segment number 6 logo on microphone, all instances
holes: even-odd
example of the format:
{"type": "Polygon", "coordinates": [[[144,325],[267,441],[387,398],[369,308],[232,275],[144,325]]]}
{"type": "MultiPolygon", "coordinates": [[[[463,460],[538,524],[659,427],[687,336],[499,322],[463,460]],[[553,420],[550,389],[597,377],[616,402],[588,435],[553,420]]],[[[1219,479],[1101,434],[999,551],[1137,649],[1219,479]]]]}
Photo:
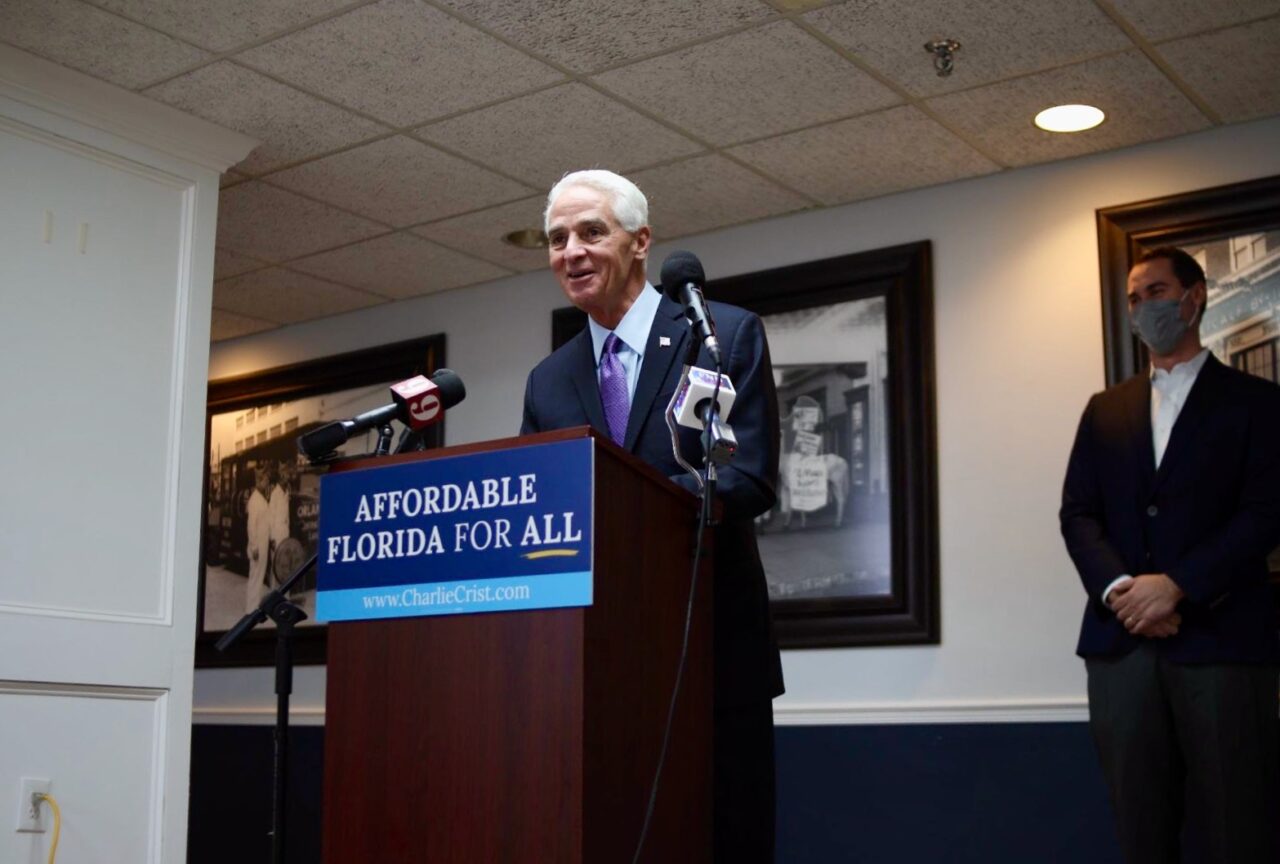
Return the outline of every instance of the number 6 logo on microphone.
{"type": "Polygon", "coordinates": [[[432,424],[439,418],[443,409],[438,386],[432,381],[424,376],[418,375],[413,378],[394,384],[391,388],[392,396],[402,409],[402,419],[415,431],[432,424]]]}
{"type": "Polygon", "coordinates": [[[409,416],[416,422],[429,423],[437,417],[441,409],[440,398],[433,392],[429,392],[416,401],[409,401],[409,416]]]}

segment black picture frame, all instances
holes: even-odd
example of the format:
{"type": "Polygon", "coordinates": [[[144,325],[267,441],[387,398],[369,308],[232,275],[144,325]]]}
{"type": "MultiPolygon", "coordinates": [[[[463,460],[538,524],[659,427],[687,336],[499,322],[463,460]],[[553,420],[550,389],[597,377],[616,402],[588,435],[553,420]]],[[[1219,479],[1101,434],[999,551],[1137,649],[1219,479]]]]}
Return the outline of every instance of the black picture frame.
{"type": "Polygon", "coordinates": [[[1126,293],[1128,271],[1143,251],[1164,245],[1180,246],[1280,228],[1280,175],[1101,209],[1096,211],[1099,250],[1104,336],[1104,355],[1107,386],[1117,384],[1148,365],[1146,348],[1129,329],[1126,293]]]}
{"type": "MultiPolygon", "coordinates": [[[[885,595],[771,600],[779,644],[785,648],[815,648],[939,643],[940,639],[933,298],[931,243],[921,241],[711,281],[706,288],[707,297],[747,308],[763,317],[878,297],[884,299],[887,352],[886,398],[888,452],[890,588],[885,595]]],[[[775,368],[788,362],[774,347],[775,368]]]]}
{"type": "MultiPolygon", "coordinates": [[[[205,437],[209,443],[213,417],[227,413],[260,409],[301,399],[396,382],[418,374],[431,375],[445,364],[445,335],[438,334],[208,382],[205,437]]],[[[195,655],[195,667],[232,667],[273,665],[276,633],[266,624],[247,634],[226,655],[215,650],[214,644],[226,630],[206,628],[206,572],[215,547],[226,544],[217,534],[229,529],[209,525],[216,513],[210,502],[212,454],[206,445],[204,466],[200,564],[195,655]]],[[[326,663],[326,626],[314,625],[295,629],[294,660],[299,665],[316,665],[326,663]]],[[[306,430],[302,428],[222,459],[263,458],[253,452],[264,446],[285,453],[296,454],[296,434],[306,430]]],[[[423,439],[428,447],[440,447],[444,439],[444,421],[423,432],[423,439]]]]}
{"type": "MultiPolygon", "coordinates": [[[[745,307],[763,317],[883,297],[888,359],[885,392],[887,400],[890,571],[888,593],[864,596],[776,598],[771,601],[780,646],[790,649],[921,644],[938,644],[940,637],[934,350],[931,243],[923,241],[711,281],[704,290],[709,298],[745,307]]],[[[586,316],[572,307],[555,310],[552,317],[553,350],[585,327],[586,316]]],[[[775,369],[787,361],[774,350],[775,369]]]]}

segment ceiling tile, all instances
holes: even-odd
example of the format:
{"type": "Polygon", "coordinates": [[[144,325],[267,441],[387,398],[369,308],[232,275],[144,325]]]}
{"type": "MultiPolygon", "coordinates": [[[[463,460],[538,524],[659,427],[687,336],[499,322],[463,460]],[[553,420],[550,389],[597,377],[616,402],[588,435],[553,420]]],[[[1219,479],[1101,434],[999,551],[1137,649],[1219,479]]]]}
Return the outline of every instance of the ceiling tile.
{"type": "Polygon", "coordinates": [[[216,281],[270,266],[268,262],[261,261],[225,248],[215,247],[214,272],[213,278],[216,281]]]}
{"type": "Polygon", "coordinates": [[[384,298],[308,275],[277,267],[252,273],[215,283],[213,305],[215,309],[283,324],[294,323],[385,303],[384,298]]]}
{"type": "Polygon", "coordinates": [[[834,2],[842,2],[842,0],[765,0],[772,6],[784,12],[800,12],[807,11],[829,5],[834,2]]]}
{"type": "Polygon", "coordinates": [[[1208,127],[1209,121],[1139,52],[1133,51],[932,99],[925,103],[950,127],[970,137],[989,154],[1006,165],[1020,166],[1091,153],[1191,132],[1208,127]],[[1108,117],[1102,125],[1084,132],[1068,134],[1044,132],[1033,125],[1034,115],[1046,107],[1067,103],[1087,103],[1102,109],[1108,117]]]}
{"type": "Polygon", "coordinates": [[[92,0],[96,5],[118,12],[157,29],[218,52],[225,51],[276,32],[294,27],[348,5],[353,0],[195,0],[92,0]]]}
{"type": "Polygon", "coordinates": [[[239,337],[276,328],[277,324],[259,319],[235,314],[217,309],[213,309],[211,324],[211,341],[216,342],[239,337]]]}
{"type": "Polygon", "coordinates": [[[722,156],[711,155],[634,173],[629,177],[647,196],[650,206],[650,221],[656,238],[667,240],[794,211],[809,206],[806,200],[722,156]]]}
{"type": "Polygon", "coordinates": [[[135,89],[168,76],[211,57],[206,52],[76,0],[0,0],[0,40],[128,89],[135,89]]]}
{"type": "Polygon", "coordinates": [[[1158,41],[1233,25],[1259,18],[1280,13],[1280,0],[1180,0],[1110,0],[1112,6],[1128,20],[1147,40],[1158,41]]]}
{"type": "Polygon", "coordinates": [[[291,262],[289,267],[316,275],[332,279],[388,297],[405,298],[495,279],[510,274],[510,271],[442,247],[412,234],[398,233],[291,262]]]}
{"type": "Polygon", "coordinates": [[[285,187],[309,192],[331,203],[397,226],[403,226],[478,209],[527,195],[532,189],[418,141],[402,136],[396,136],[317,160],[271,175],[271,181],[285,187]]]}
{"type": "Polygon", "coordinates": [[[772,135],[889,106],[900,101],[891,91],[792,23],[783,21],[609,72],[595,78],[601,85],[705,139],[721,145],[772,135]]]}
{"type": "Polygon", "coordinates": [[[548,255],[545,249],[520,249],[504,242],[501,238],[514,231],[526,229],[542,230],[545,195],[538,195],[527,199],[417,227],[411,232],[513,270],[524,272],[548,267],[548,255]]]}
{"type": "Polygon", "coordinates": [[[580,83],[570,83],[483,109],[419,129],[415,134],[525,180],[537,188],[548,188],[566,172],[586,167],[606,167],[622,171],[696,153],[703,147],[580,83]]]}
{"type": "Polygon", "coordinates": [[[757,0],[652,0],[620,6],[595,0],[525,0],[516,4],[507,0],[443,0],[444,4],[527,49],[575,71],[588,73],[766,19],[775,13],[757,0]]]}
{"type": "Polygon", "coordinates": [[[360,217],[268,185],[259,181],[250,181],[225,189],[220,194],[216,244],[238,252],[276,262],[283,261],[384,233],[388,229],[360,217]]]}
{"type": "Polygon", "coordinates": [[[1162,44],[1158,50],[1182,79],[1227,122],[1238,122],[1280,112],[1280,78],[1276,75],[1280,62],[1280,17],[1279,17],[1162,44]],[[1244,62],[1224,62],[1224,58],[1239,58],[1244,62]]]}
{"type": "Polygon", "coordinates": [[[932,95],[968,88],[1018,75],[1038,71],[1133,47],[1127,35],[1090,0],[989,0],[961,3],[952,0],[865,0],[824,9],[807,15],[804,19],[915,95],[932,95]],[[948,37],[962,44],[955,54],[953,74],[944,78],[937,75],[931,54],[923,48],[926,43],[948,37]]]}
{"type": "Polygon", "coordinates": [[[223,61],[199,69],[144,91],[146,95],[229,128],[245,133],[264,142],[237,166],[243,171],[258,173],[385,133],[387,128],[277,82],[251,70],[223,61]]]}
{"type": "Polygon", "coordinates": [[[552,68],[418,0],[386,0],[331,19],[245,52],[236,59],[398,126],[408,126],[550,84],[564,77],[552,68]]]}
{"type": "Polygon", "coordinates": [[[831,205],[998,171],[999,167],[914,107],[903,106],[734,148],[731,153],[795,189],[831,205]]]}

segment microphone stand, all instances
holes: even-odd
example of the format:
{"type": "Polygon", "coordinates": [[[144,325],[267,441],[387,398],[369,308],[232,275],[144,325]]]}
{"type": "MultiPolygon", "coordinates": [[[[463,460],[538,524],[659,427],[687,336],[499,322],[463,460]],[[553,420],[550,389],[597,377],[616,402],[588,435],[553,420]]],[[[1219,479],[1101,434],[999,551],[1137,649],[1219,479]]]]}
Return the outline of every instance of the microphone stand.
{"type": "Polygon", "coordinates": [[[386,456],[390,451],[391,440],[394,434],[393,427],[388,422],[381,425],[378,431],[379,435],[373,456],[386,456]]]}
{"type": "Polygon", "coordinates": [[[705,479],[704,495],[705,499],[703,510],[706,519],[704,527],[714,526],[714,503],[716,494],[717,474],[717,460],[714,456],[715,452],[713,423],[718,424],[718,405],[714,396],[703,412],[704,428],[700,437],[704,455],[705,479]]]}
{"type": "MultiPolygon", "coordinates": [[[[251,630],[269,618],[276,623],[275,688],[277,703],[274,735],[272,817],[272,864],[284,864],[286,844],[286,786],[288,759],[289,709],[293,678],[293,647],[296,625],[309,616],[287,597],[289,590],[308,571],[317,564],[318,555],[314,554],[296,569],[284,583],[267,594],[255,609],[242,617],[215,645],[216,650],[225,653],[251,630]]],[[[373,456],[388,455],[394,431],[390,423],[383,423],[378,431],[379,435],[373,456]]],[[[415,438],[407,427],[397,449],[397,453],[411,449],[415,438]]],[[[333,454],[311,459],[313,465],[331,461],[333,454]]]]}
{"type": "Polygon", "coordinates": [[[297,624],[309,616],[288,598],[288,592],[298,579],[318,562],[315,553],[280,586],[267,594],[256,609],[248,613],[216,643],[216,649],[224,653],[249,631],[268,618],[276,622],[275,685],[277,705],[274,741],[272,829],[272,864],[285,864],[286,825],[285,820],[289,706],[293,674],[293,641],[297,624]]]}
{"type": "Polygon", "coordinates": [[[733,434],[729,427],[720,421],[718,400],[720,391],[722,370],[720,362],[715,363],[716,381],[711,398],[702,413],[703,429],[700,438],[704,455],[705,474],[706,482],[704,490],[705,501],[703,511],[705,515],[705,527],[715,526],[714,507],[718,465],[728,463],[733,457],[736,447],[736,440],[731,447],[727,438],[733,434]],[[724,434],[728,428],[728,437],[724,434]]]}
{"type": "Polygon", "coordinates": [[[715,526],[713,502],[716,494],[717,466],[729,463],[736,450],[736,441],[732,436],[732,431],[729,425],[720,421],[718,405],[718,383],[717,393],[703,410],[702,419],[705,426],[699,438],[703,448],[706,480],[704,492],[707,502],[704,511],[706,515],[706,526],[715,526]]]}

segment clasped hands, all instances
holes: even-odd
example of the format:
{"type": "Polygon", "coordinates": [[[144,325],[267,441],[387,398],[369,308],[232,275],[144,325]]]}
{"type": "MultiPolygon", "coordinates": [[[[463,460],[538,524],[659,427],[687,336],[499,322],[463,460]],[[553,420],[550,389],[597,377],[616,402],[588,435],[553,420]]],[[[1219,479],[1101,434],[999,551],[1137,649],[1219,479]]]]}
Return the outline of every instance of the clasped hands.
{"type": "Polygon", "coordinates": [[[1175,607],[1185,594],[1166,573],[1139,575],[1112,588],[1106,602],[1130,634],[1154,638],[1166,638],[1177,633],[1182,619],[1175,607]]]}

